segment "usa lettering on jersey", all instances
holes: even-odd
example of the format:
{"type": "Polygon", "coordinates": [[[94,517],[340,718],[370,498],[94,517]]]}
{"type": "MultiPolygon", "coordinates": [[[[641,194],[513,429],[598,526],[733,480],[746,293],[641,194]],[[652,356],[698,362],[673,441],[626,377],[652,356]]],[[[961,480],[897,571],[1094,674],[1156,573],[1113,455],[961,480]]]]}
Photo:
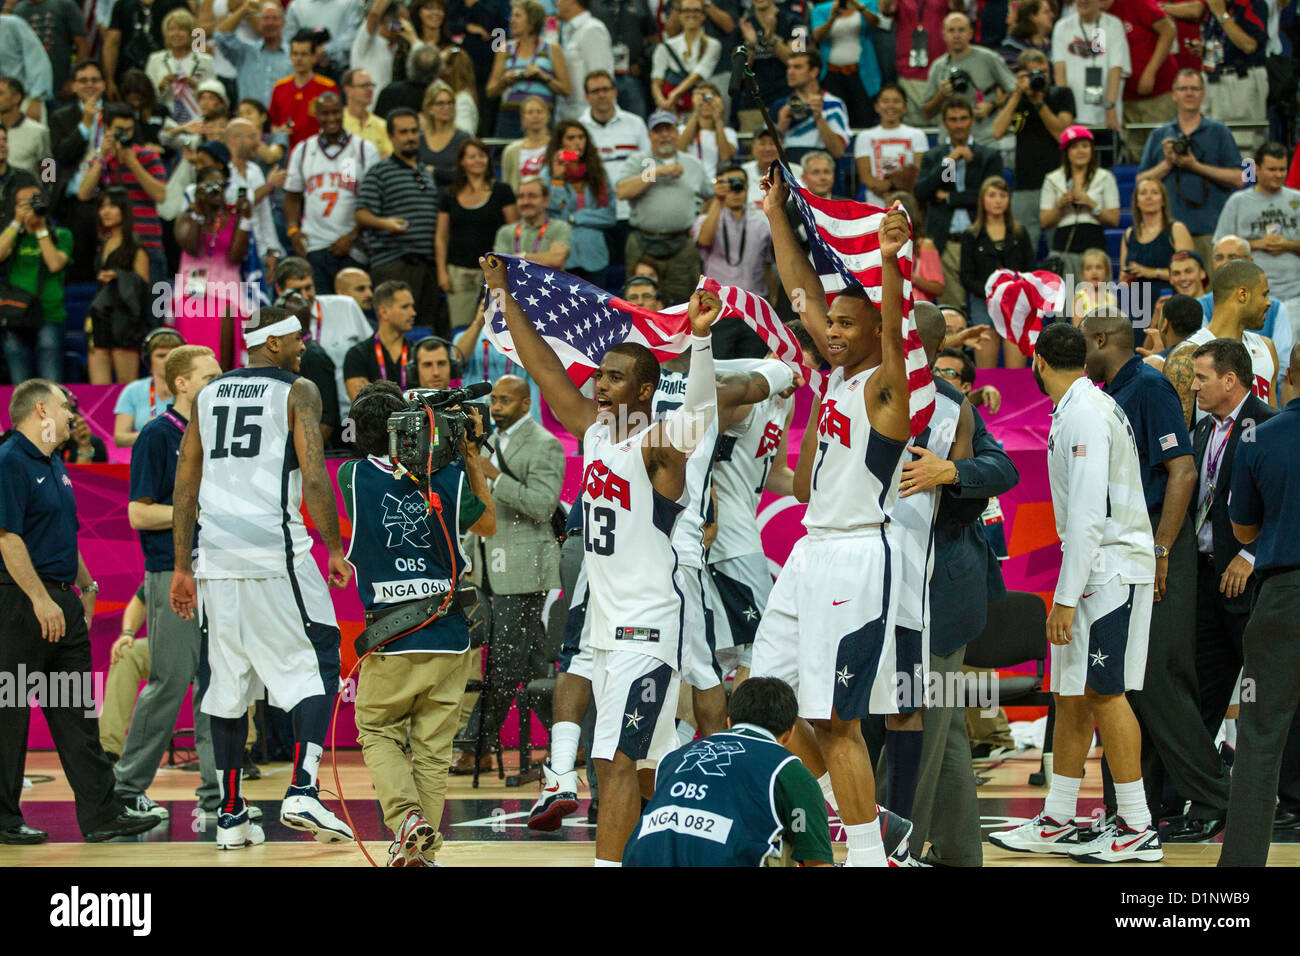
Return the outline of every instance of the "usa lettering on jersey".
{"type": "Polygon", "coordinates": [[[618,503],[625,510],[631,510],[630,497],[631,493],[630,484],[611,470],[601,460],[592,460],[585,469],[582,485],[584,493],[594,500],[602,499],[618,503]]]}
{"type": "Polygon", "coordinates": [[[836,400],[830,399],[822,405],[819,416],[818,433],[823,436],[833,437],[846,448],[851,448],[850,423],[848,416],[838,410],[836,400]]]}
{"type": "Polygon", "coordinates": [[[769,454],[775,453],[784,434],[784,428],[773,422],[769,422],[765,426],[755,457],[762,458],[769,454]]]}

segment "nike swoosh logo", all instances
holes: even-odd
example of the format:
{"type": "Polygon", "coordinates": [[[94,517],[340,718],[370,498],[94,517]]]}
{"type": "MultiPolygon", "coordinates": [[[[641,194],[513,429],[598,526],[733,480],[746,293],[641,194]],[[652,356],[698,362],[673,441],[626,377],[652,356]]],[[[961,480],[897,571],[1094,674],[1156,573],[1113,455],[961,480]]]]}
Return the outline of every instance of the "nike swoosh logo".
{"type": "Polygon", "coordinates": [[[548,793],[553,793],[559,791],[559,787],[558,783],[552,787],[548,788],[543,788],[543,792],[548,793]]]}
{"type": "Polygon", "coordinates": [[[833,601],[833,606],[839,606],[847,602],[852,599],[844,599],[846,600],[833,601]]]}
{"type": "Polygon", "coordinates": [[[1092,592],[1088,593],[1082,594],[1082,598],[1085,599],[1090,597],[1094,595],[1096,592],[1092,592]]]}
{"type": "Polygon", "coordinates": [[[1123,844],[1119,844],[1115,841],[1112,842],[1112,851],[1116,852],[1125,849],[1142,840],[1147,835],[1144,833],[1123,844]]]}
{"type": "Polygon", "coordinates": [[[1071,828],[1067,826],[1057,830],[1051,831],[1044,829],[1040,830],[1039,838],[1046,839],[1053,838],[1069,831],[1071,828]]]}

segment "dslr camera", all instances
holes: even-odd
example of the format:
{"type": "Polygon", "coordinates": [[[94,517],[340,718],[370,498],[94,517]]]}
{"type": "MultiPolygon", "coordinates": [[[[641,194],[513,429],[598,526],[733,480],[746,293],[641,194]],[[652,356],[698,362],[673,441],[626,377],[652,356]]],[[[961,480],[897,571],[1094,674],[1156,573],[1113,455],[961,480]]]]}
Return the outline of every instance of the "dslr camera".
{"type": "Polygon", "coordinates": [[[1048,76],[1045,70],[1034,70],[1028,72],[1027,77],[1028,87],[1031,92],[1046,92],[1048,88],[1048,76]]]}
{"type": "Polygon", "coordinates": [[[28,204],[32,215],[40,218],[44,218],[48,216],[50,211],[50,206],[48,198],[43,191],[38,191],[30,197],[28,204]]]}
{"type": "Polygon", "coordinates": [[[731,193],[746,193],[748,188],[745,180],[737,176],[731,176],[724,180],[731,193]]]}
{"type": "Polygon", "coordinates": [[[1192,144],[1190,138],[1186,134],[1180,133],[1173,141],[1170,148],[1175,155],[1183,156],[1191,154],[1192,144]]]}
{"type": "Polygon", "coordinates": [[[957,68],[950,68],[948,75],[948,81],[954,93],[965,94],[969,90],[972,85],[972,79],[969,73],[963,69],[957,68]]]}
{"type": "Polygon", "coordinates": [[[810,106],[798,95],[794,95],[789,100],[788,105],[792,119],[797,122],[801,122],[809,116],[811,112],[810,106]]]}
{"type": "Polygon", "coordinates": [[[387,422],[390,457],[416,478],[423,479],[461,458],[461,442],[468,436],[481,446],[487,437],[486,427],[490,422],[487,405],[469,401],[488,394],[492,387],[490,382],[481,382],[459,389],[412,389],[405,393],[406,407],[390,415],[387,422]],[[474,422],[468,412],[471,407],[477,408],[485,428],[483,435],[474,437],[474,422]]]}

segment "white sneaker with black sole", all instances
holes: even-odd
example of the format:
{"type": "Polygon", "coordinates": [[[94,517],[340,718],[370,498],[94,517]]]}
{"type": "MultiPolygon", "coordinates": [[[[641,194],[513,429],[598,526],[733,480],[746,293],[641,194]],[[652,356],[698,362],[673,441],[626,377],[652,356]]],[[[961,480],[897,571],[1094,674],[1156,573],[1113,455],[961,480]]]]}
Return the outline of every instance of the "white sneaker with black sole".
{"type": "Polygon", "coordinates": [[[1099,834],[1089,841],[1080,843],[1069,851],[1070,858],[1076,862],[1091,863],[1158,862],[1163,859],[1163,850],[1156,827],[1148,826],[1141,830],[1132,829],[1118,816],[1112,823],[1104,827],[1099,834]]]}
{"type": "Polygon", "coordinates": [[[265,843],[265,834],[261,827],[250,821],[246,806],[236,814],[222,812],[218,814],[216,842],[219,850],[234,850],[265,843]]]}
{"type": "Polygon", "coordinates": [[[578,806],[577,791],[577,773],[575,769],[564,773],[555,773],[548,763],[543,765],[544,778],[539,796],[528,816],[527,826],[530,830],[552,832],[561,828],[565,817],[577,810],[578,806]]]}
{"type": "Polygon", "coordinates": [[[132,798],[123,798],[127,809],[134,813],[153,816],[160,820],[169,819],[169,810],[151,799],[145,794],[139,794],[132,798]]]}
{"type": "Polygon", "coordinates": [[[1073,821],[1059,822],[1041,813],[1033,819],[1012,829],[989,834],[988,841],[994,845],[1010,851],[1060,855],[1069,855],[1072,849],[1078,845],[1079,835],[1084,830],[1073,821]]]}
{"type": "Polygon", "coordinates": [[[287,791],[281,806],[280,822],[286,827],[312,833],[318,842],[329,844],[355,840],[352,830],[320,801],[317,787],[291,787],[287,791]]]}

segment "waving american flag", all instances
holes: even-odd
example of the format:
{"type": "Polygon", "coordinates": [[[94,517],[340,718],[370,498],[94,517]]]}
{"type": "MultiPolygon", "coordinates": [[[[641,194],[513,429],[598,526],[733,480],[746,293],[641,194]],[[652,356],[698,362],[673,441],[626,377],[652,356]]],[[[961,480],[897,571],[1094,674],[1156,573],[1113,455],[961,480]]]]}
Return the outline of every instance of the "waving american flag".
{"type": "MultiPolygon", "coordinates": [[[[813,265],[820,278],[829,303],[840,291],[851,286],[861,286],[878,306],[880,301],[882,261],[879,247],[878,231],[886,209],[855,201],[822,199],[801,186],[787,167],[780,165],[780,171],[786,181],[807,233],[813,265]]],[[[910,240],[899,252],[899,264],[903,279],[902,328],[909,389],[909,417],[911,435],[917,436],[925,429],[934,411],[935,389],[932,376],[912,314],[912,244],[910,240]]]]}

